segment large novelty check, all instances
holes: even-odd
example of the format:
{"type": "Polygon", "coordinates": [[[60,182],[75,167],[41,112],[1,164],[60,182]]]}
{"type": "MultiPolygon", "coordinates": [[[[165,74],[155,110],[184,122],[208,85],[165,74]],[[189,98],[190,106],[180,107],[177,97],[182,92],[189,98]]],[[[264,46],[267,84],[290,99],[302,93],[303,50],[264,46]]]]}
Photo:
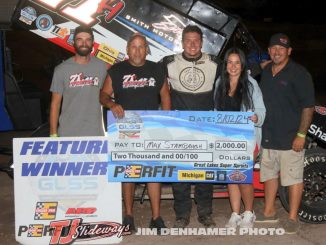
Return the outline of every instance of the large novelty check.
{"type": "Polygon", "coordinates": [[[110,182],[201,182],[224,183],[252,183],[253,153],[255,147],[254,132],[254,126],[249,117],[254,113],[250,112],[191,111],[125,111],[125,117],[121,119],[114,118],[112,113],[108,112],[109,163],[108,178],[110,182]]]}

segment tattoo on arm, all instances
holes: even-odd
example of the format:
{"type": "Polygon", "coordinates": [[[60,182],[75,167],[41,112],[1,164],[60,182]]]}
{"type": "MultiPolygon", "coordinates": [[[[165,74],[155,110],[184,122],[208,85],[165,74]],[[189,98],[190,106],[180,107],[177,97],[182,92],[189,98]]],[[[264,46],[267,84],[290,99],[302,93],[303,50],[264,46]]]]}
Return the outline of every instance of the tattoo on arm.
{"type": "Polygon", "coordinates": [[[309,107],[311,108],[304,108],[302,111],[300,124],[298,132],[300,132],[306,134],[308,130],[311,123],[314,111],[314,107],[309,107]]]}

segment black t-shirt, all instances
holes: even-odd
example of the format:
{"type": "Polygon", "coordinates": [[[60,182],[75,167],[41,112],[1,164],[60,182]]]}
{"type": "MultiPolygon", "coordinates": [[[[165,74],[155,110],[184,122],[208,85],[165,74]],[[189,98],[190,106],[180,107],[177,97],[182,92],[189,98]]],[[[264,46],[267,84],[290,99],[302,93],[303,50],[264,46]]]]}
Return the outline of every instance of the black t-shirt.
{"type": "Polygon", "coordinates": [[[239,106],[235,98],[228,95],[227,95],[225,99],[225,107],[224,111],[240,111],[240,104],[239,106]]]}
{"type": "Polygon", "coordinates": [[[164,74],[162,69],[160,65],[150,61],[146,61],[146,62],[143,66],[139,67],[132,66],[128,61],[124,61],[114,65],[109,69],[108,73],[112,79],[112,83],[114,94],[115,102],[119,104],[126,110],[157,110],[159,106],[160,102],[160,91],[162,87],[164,80],[164,74]]]}
{"type": "Polygon", "coordinates": [[[273,78],[272,71],[272,64],[269,64],[263,71],[260,84],[266,109],[266,116],[262,130],[262,146],[267,149],[284,150],[291,150],[293,140],[299,128],[302,110],[314,106],[315,102],[314,95],[314,90],[311,76],[305,68],[291,60],[289,60],[288,64],[277,74],[273,78]]]}

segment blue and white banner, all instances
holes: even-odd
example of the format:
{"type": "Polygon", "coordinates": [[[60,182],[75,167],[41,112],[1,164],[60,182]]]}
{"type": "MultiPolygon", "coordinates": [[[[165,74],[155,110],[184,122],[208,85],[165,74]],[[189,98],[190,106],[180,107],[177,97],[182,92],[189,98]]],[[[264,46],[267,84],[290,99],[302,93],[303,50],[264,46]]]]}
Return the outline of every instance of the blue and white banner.
{"type": "Polygon", "coordinates": [[[222,183],[252,183],[253,155],[255,146],[254,133],[254,126],[250,118],[253,114],[252,112],[191,111],[190,111],[125,111],[125,117],[121,119],[116,118],[108,111],[109,163],[108,176],[109,182],[199,182],[222,183]]]}
{"type": "Polygon", "coordinates": [[[107,183],[107,163],[108,145],[106,137],[60,137],[58,138],[14,138],[14,148],[15,214],[15,234],[17,242],[28,245],[63,244],[106,244],[119,243],[127,229],[122,224],[121,183],[107,183]]]}

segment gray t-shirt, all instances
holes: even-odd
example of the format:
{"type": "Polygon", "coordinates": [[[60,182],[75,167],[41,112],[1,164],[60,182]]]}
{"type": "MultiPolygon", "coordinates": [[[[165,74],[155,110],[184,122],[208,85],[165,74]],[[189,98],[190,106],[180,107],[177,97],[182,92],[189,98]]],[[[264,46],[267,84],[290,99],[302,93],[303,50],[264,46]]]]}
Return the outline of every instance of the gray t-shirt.
{"type": "Polygon", "coordinates": [[[99,101],[99,94],[104,82],[107,72],[106,64],[100,60],[94,57],[93,56],[88,64],[79,64],[74,61],[74,56],[56,67],[54,73],[50,90],[52,92],[60,93],[63,97],[61,112],[59,119],[59,126],[58,130],[59,136],[100,136],[104,135],[103,119],[102,108],[99,101]]]}

